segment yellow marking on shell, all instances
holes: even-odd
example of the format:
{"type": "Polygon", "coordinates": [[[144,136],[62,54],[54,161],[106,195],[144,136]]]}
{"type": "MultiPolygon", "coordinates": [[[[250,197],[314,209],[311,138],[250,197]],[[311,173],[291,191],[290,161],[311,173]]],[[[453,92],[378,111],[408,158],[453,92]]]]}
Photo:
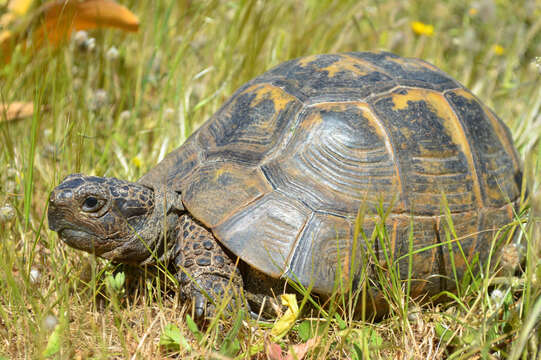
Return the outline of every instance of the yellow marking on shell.
{"type": "Polygon", "coordinates": [[[320,70],[328,72],[328,76],[331,77],[335,76],[336,73],[347,71],[353,73],[358,76],[364,76],[374,71],[375,69],[372,65],[362,60],[358,59],[348,56],[341,56],[340,60],[337,61],[320,70]]]}
{"type": "Polygon", "coordinates": [[[298,60],[298,64],[302,67],[305,67],[311,63],[315,61],[319,58],[319,55],[311,55],[302,58],[298,60]]]}
{"type": "Polygon", "coordinates": [[[468,166],[471,172],[473,184],[473,188],[476,200],[479,207],[484,207],[484,201],[481,192],[481,187],[475,164],[471,147],[462,124],[457,114],[453,110],[453,109],[444,96],[437,93],[433,93],[433,97],[437,97],[439,102],[437,109],[439,109],[438,115],[442,117],[444,120],[443,124],[452,138],[454,143],[458,145],[467,160],[468,166]],[[447,111],[442,111],[447,108],[447,111]]]}
{"type": "Polygon", "coordinates": [[[220,177],[228,172],[228,169],[224,168],[226,167],[221,167],[215,171],[214,178],[215,183],[220,177]]]}
{"type": "Polygon", "coordinates": [[[452,90],[452,92],[459,96],[463,97],[470,100],[478,101],[476,97],[471,93],[468,91],[464,89],[454,89],[456,90],[452,90]]]}
{"type": "Polygon", "coordinates": [[[418,89],[406,89],[406,93],[393,93],[392,96],[393,106],[393,110],[397,111],[407,109],[409,106],[409,102],[415,102],[426,101],[426,95],[424,90],[418,89]]]}
{"type": "Polygon", "coordinates": [[[314,112],[310,114],[299,124],[299,125],[301,129],[308,130],[313,129],[323,122],[323,120],[320,113],[318,112],[314,112]]]}
{"type": "Polygon", "coordinates": [[[444,96],[440,93],[424,89],[408,89],[406,94],[392,94],[393,105],[393,110],[402,110],[409,107],[409,102],[417,102],[424,101],[430,109],[441,119],[441,123],[447,131],[448,136],[452,138],[453,143],[457,144],[466,159],[471,172],[474,189],[475,198],[479,206],[483,206],[483,200],[478,176],[473,158],[472,151],[464,130],[457,115],[454,112],[444,96]]]}
{"type": "MultiPolygon", "coordinates": [[[[457,89],[450,92],[476,103],[480,105],[492,126],[492,128],[497,136],[506,152],[512,159],[514,171],[517,171],[520,167],[520,163],[511,141],[506,134],[502,124],[495,117],[472,93],[464,89],[457,89]]],[[[486,179],[482,179],[485,183],[485,191],[488,198],[499,199],[503,196],[499,187],[491,187],[486,185],[486,179]]],[[[497,160],[492,158],[491,163],[492,167],[497,166],[493,163],[497,160]]]]}
{"type": "Polygon", "coordinates": [[[286,108],[288,104],[297,99],[283,91],[281,88],[268,84],[257,84],[248,88],[244,93],[255,93],[256,97],[252,101],[250,104],[251,107],[255,107],[263,101],[265,100],[269,100],[273,102],[275,111],[276,113],[280,112],[286,108]]]}

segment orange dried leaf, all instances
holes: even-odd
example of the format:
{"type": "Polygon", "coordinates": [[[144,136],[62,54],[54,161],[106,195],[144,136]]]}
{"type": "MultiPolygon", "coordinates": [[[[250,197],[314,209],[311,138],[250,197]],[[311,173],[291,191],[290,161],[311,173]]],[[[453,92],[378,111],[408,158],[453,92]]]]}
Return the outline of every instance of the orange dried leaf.
{"type": "Polygon", "coordinates": [[[321,337],[319,336],[309,339],[307,342],[291,346],[286,356],[284,356],[283,352],[279,344],[273,342],[268,339],[268,337],[265,338],[265,352],[268,360],[301,360],[305,357],[309,350],[313,349],[318,343],[321,337]]]}
{"type": "Polygon", "coordinates": [[[68,39],[72,31],[77,30],[85,30],[108,27],[112,27],[134,32],[138,30],[139,20],[133,13],[123,6],[112,1],[104,0],[89,0],[81,2],[73,0],[57,1],[48,3],[43,6],[44,20],[42,25],[36,32],[36,44],[39,48],[45,38],[53,45],[57,46],[62,42],[68,39]]]}
{"type": "Polygon", "coordinates": [[[265,339],[265,351],[268,360],[285,360],[285,359],[282,353],[282,349],[281,349],[280,345],[270,341],[267,339],[265,339]]]}
{"type": "MultiPolygon", "coordinates": [[[[31,49],[36,50],[42,47],[47,43],[55,48],[66,42],[74,30],[84,30],[110,27],[132,32],[138,31],[139,20],[132,12],[125,7],[111,0],[87,0],[83,1],[73,0],[56,0],[45,3],[34,12],[29,23],[35,24],[35,31],[31,32],[31,49]]],[[[0,42],[0,50],[6,53],[7,62],[16,42],[22,44],[23,49],[27,49],[27,39],[28,29],[24,28],[13,34],[10,47],[6,41],[0,42]]]]}
{"type": "Polygon", "coordinates": [[[104,27],[113,27],[128,31],[134,32],[138,30],[139,24],[138,18],[130,11],[127,8],[112,1],[100,0],[90,0],[82,2],[78,2],[76,14],[74,21],[74,28],[77,30],[83,30],[104,27]]]}
{"type": "Polygon", "coordinates": [[[307,342],[299,344],[293,345],[284,360],[296,360],[294,359],[302,360],[305,356],[309,350],[315,347],[319,341],[320,337],[316,337],[309,339],[307,342]]]}
{"type": "Polygon", "coordinates": [[[34,106],[32,102],[15,102],[7,104],[0,104],[0,120],[10,121],[18,119],[21,119],[32,116],[34,111],[34,106]]]}

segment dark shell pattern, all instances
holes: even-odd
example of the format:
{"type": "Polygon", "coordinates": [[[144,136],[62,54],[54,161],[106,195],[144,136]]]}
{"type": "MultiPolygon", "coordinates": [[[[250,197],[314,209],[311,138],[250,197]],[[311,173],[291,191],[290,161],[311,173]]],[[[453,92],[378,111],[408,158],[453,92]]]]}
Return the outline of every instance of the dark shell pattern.
{"type": "MultiPolygon", "coordinates": [[[[494,231],[512,220],[514,204],[520,193],[520,165],[508,128],[463,86],[429,63],[384,52],[374,53],[351,53],[309,56],[283,63],[241,87],[220,110],[183,144],[140,180],[147,183],[164,183],[182,193],[184,205],[192,215],[208,227],[225,246],[250,265],[273,277],[288,276],[323,293],[332,292],[337,274],[346,279],[351,273],[353,259],[361,259],[367,243],[360,239],[354,242],[355,224],[359,209],[364,209],[362,228],[367,238],[371,238],[378,210],[392,208],[385,225],[392,257],[397,258],[408,253],[410,230],[413,234],[413,250],[447,241],[445,229],[449,227],[442,211],[443,194],[451,214],[452,224],[462,249],[454,242],[415,253],[413,257],[413,275],[412,294],[433,293],[450,287],[444,274],[452,278],[452,265],[460,275],[466,270],[466,262],[478,256],[482,261],[488,252],[494,231]]],[[[383,260],[381,247],[377,241],[373,246],[376,255],[383,260]]],[[[400,267],[401,275],[407,276],[408,257],[400,267]]]]}

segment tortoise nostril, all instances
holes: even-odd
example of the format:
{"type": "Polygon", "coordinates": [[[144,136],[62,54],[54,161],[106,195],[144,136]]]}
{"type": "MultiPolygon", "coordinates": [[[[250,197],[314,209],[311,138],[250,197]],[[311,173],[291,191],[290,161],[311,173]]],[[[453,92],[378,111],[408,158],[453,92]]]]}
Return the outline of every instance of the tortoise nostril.
{"type": "Polygon", "coordinates": [[[56,191],[53,190],[50,195],[49,198],[49,204],[51,205],[55,205],[57,201],[57,195],[56,191]]]}

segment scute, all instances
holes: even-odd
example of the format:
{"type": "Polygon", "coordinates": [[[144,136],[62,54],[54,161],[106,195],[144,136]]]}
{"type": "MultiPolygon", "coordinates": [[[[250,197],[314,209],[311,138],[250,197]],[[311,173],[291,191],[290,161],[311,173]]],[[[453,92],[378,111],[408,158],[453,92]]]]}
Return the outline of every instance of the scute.
{"type": "Polygon", "coordinates": [[[434,215],[439,213],[442,194],[446,195],[450,211],[459,212],[471,210],[480,205],[482,201],[474,162],[471,158],[470,145],[459,120],[443,96],[439,93],[431,90],[399,88],[391,93],[380,96],[371,102],[394,144],[397,161],[399,167],[403,193],[404,208],[417,214],[434,215]]]}
{"type": "Polygon", "coordinates": [[[293,250],[297,246],[298,235],[302,230],[310,215],[310,211],[301,203],[291,199],[278,192],[272,192],[259,200],[240,210],[225,222],[215,227],[214,231],[217,237],[223,240],[224,244],[239,257],[263,272],[274,277],[282,276],[290,261],[293,250]]]}
{"type": "Polygon", "coordinates": [[[520,193],[519,185],[515,181],[514,175],[517,168],[514,163],[513,149],[506,149],[509,140],[505,139],[508,135],[493,116],[489,116],[471,93],[463,89],[458,89],[445,93],[447,97],[464,125],[469,140],[476,151],[473,152],[480,173],[481,189],[485,196],[487,206],[494,207],[500,207],[504,205],[511,199],[517,198],[520,193]]]}
{"type": "Polygon", "coordinates": [[[314,291],[321,293],[331,293],[337,281],[337,275],[347,285],[351,266],[356,268],[360,265],[351,261],[360,261],[360,257],[351,255],[355,254],[361,253],[353,248],[360,250],[362,246],[361,241],[354,245],[352,223],[344,218],[324,213],[315,213],[308,222],[300,238],[292,256],[286,276],[293,278],[299,278],[306,282],[305,286],[313,285],[314,291]]]}
{"type": "Polygon", "coordinates": [[[209,228],[214,228],[231,216],[237,211],[260,198],[272,190],[259,168],[249,168],[237,164],[225,162],[207,162],[196,169],[191,177],[181,184],[185,185],[179,189],[183,196],[183,202],[193,215],[209,228]]]}
{"type": "Polygon", "coordinates": [[[381,202],[386,206],[397,200],[394,195],[400,188],[400,182],[392,148],[386,132],[367,104],[354,102],[349,103],[322,103],[307,108],[300,116],[294,134],[283,151],[278,156],[261,167],[275,188],[304,203],[313,210],[334,213],[344,216],[355,214],[361,203],[368,205],[374,211],[381,202]]]}
{"type": "Polygon", "coordinates": [[[258,165],[277,145],[283,138],[296,114],[302,108],[302,103],[297,99],[280,88],[269,84],[254,84],[239,93],[216,113],[212,121],[207,122],[197,138],[201,147],[205,148],[206,161],[210,162],[217,161],[227,161],[249,165],[258,165]]]}
{"type": "MultiPolygon", "coordinates": [[[[457,82],[434,66],[420,60],[401,58],[389,52],[318,55],[288,61],[254,79],[239,89],[223,107],[182,145],[139,181],[148,184],[164,183],[181,193],[186,209],[203,224],[230,250],[248,264],[274,277],[285,276],[296,279],[322,293],[333,292],[337,275],[344,280],[358,281],[360,266],[370,252],[375,254],[382,268],[390,265],[386,261],[399,261],[401,276],[406,279],[409,261],[413,261],[412,292],[414,296],[453,288],[454,274],[462,276],[472,261],[484,261],[495,231],[512,220],[520,192],[520,164],[508,130],[500,120],[457,82]],[[390,254],[384,255],[380,241],[371,242],[374,225],[380,221],[378,210],[390,209],[383,228],[390,254]],[[355,221],[360,221],[363,236],[354,241],[355,221]],[[455,234],[460,241],[449,241],[449,233],[455,234]],[[407,257],[410,245],[417,253],[407,257]],[[442,210],[446,205],[451,212],[447,215],[442,210]],[[357,219],[361,208],[364,217],[357,219]]],[[[374,299],[381,299],[381,292],[373,288],[374,299]]]]}

